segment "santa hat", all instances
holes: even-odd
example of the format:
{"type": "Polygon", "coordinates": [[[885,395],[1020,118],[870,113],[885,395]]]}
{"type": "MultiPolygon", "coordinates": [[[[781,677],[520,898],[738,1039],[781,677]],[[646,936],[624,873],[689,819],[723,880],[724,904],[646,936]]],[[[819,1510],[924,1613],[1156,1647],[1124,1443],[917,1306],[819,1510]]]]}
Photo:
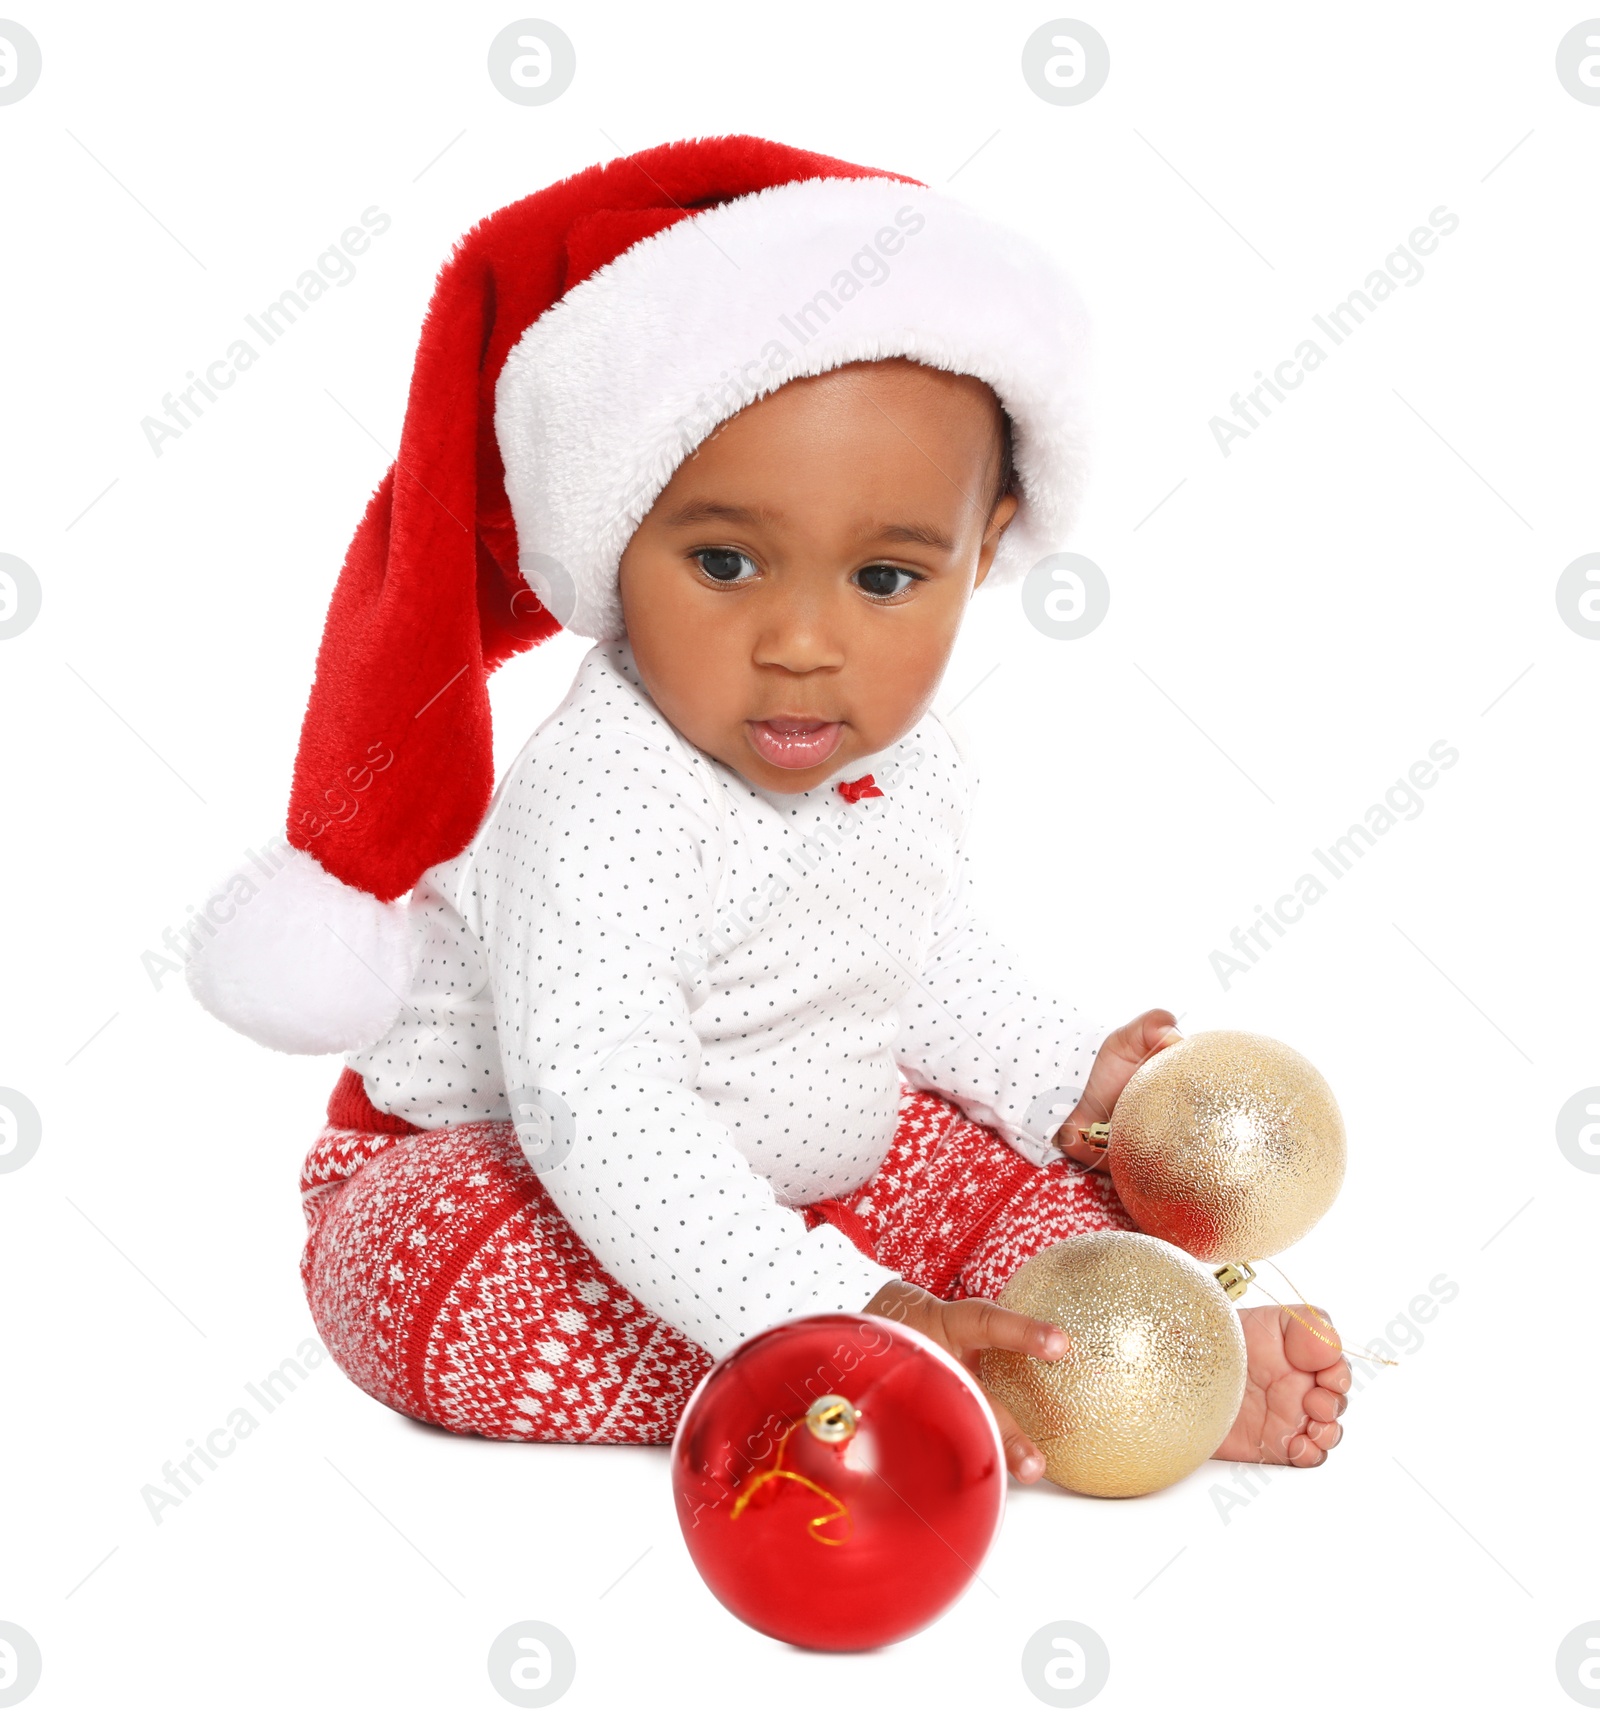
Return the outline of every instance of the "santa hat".
{"type": "Polygon", "coordinates": [[[399,1014],[416,961],[404,897],[426,870],[467,848],[494,791],[488,673],[561,627],[600,640],[623,634],[616,576],[622,550],[677,467],[723,420],[784,383],[853,362],[900,356],[988,382],[1011,418],[1018,506],[989,578],[999,582],[1063,547],[1082,482],[1083,313],[1074,290],[1036,247],[916,180],[743,135],[672,143],[591,168],[492,214],[465,236],[441,271],[421,333],[398,453],[355,533],[331,601],[295,765],[287,829],[290,860],[190,961],[191,989],[218,1018],[272,1048],[302,1053],[347,1051],[375,1041],[399,1014]]]}

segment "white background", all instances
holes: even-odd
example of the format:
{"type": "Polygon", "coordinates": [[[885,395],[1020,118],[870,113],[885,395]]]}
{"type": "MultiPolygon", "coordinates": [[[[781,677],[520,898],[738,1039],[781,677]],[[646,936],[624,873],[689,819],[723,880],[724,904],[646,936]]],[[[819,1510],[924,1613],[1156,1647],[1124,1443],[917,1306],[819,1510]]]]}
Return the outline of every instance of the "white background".
{"type": "MultiPolygon", "coordinates": [[[[647,1709],[760,1722],[1054,1720],[1021,1682],[1021,1645],[1048,1620],[1087,1621],[1111,1648],[1111,1683],[1084,1714],[1104,1722],[1573,1719],[1554,1653],[1572,1627],[1597,1617],[1593,1241],[1600,1180],[1560,1156],[1556,1111],[1600,1076],[1596,1034],[1594,690],[1600,650],[1557,613],[1557,574],[1597,545],[1596,193],[1600,116],[1557,82],[1556,43],[1588,13],[1559,5],[1092,6],[1112,73],[1085,105],[1047,105],[1021,79],[1022,42],[1055,12],[1029,7],[550,5],[577,48],[576,81],[550,106],[513,106],[490,85],[484,58],[506,6],[67,7],[14,0],[44,54],[38,88],[0,113],[4,413],[0,548],[33,566],[45,595],[37,624],[0,647],[6,917],[0,1079],[39,1107],[42,1150],[0,1183],[5,1489],[0,1610],[42,1646],[45,1677],[17,1720],[103,1723],[132,1705],[173,1721],[507,1721],[484,1670],[490,1640],[513,1619],[554,1621],[578,1649],[578,1682],[550,1715],[599,1724],[647,1709]],[[1079,642],[1033,631],[1011,590],[976,605],[948,682],[985,774],[980,883],[997,924],[1070,999],[1117,1020],[1150,1006],[1287,1039],[1329,1076],[1351,1129],[1351,1173],[1335,1210],[1282,1264],[1360,1347],[1444,1274],[1460,1294],[1387,1351],[1401,1361],[1353,1398],[1344,1443],[1321,1471],[1285,1473],[1224,1520],[1219,1464],[1138,1503],[1015,1490],[981,1583],[926,1634],[863,1658],[813,1657],[748,1632],[700,1586],[675,1528],[664,1450],[498,1446],[430,1432],[371,1403],[326,1362],[180,1509],[153,1523],[139,1492],[312,1331],[299,1284],[297,1170],[340,1064],[268,1054],[225,1030],[141,964],[219,871],[278,829],[322,618],[348,537],[397,440],[416,335],[438,265],[475,219],[592,161],[680,136],[744,130],[918,176],[1035,235],[1077,276],[1097,320],[1100,410],[1095,470],[1076,549],[1108,574],[1110,616],[1079,642]],[[358,267],[157,459],[139,426],[373,203],[393,217],[358,267]],[[1224,458],[1207,426],[1442,203],[1460,218],[1425,268],[1224,458]],[[1264,959],[1222,989],[1209,958],[1441,738],[1461,759],[1264,959]]],[[[496,675],[501,762],[563,693],[584,643],[558,639],[496,675]]]]}

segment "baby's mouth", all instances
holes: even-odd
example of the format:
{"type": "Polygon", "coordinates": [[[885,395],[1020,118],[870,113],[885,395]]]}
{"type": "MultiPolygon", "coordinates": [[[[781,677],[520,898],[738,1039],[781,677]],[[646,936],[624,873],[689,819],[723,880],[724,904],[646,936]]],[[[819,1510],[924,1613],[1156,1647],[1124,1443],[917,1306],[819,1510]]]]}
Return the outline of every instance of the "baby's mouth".
{"type": "Polygon", "coordinates": [[[843,722],[798,716],[776,716],[747,722],[747,733],[753,749],[767,763],[777,768],[800,770],[813,768],[825,762],[837,749],[843,722]]]}

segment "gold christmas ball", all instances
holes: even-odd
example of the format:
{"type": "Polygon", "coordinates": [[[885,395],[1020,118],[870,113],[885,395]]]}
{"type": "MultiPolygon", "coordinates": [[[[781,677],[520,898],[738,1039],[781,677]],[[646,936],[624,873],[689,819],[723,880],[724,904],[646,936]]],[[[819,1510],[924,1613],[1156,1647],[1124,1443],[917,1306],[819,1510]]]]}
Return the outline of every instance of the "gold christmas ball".
{"type": "Polygon", "coordinates": [[[1322,1075],[1301,1054],[1275,1039],[1242,1031],[1197,1031],[1149,1059],[1130,1078],[1112,1114],[1107,1169],[1131,1217],[1142,1229],[1209,1263],[1244,1262],[1276,1254],[1301,1239],[1326,1213],[1342,1186],[1346,1157],[1345,1131],[1338,1105],[1322,1075]]]}
{"type": "Polygon", "coordinates": [[[1146,1494],[1179,1481],[1215,1452],[1236,1418],[1246,1386],[1246,1348],[1239,1318],[1215,1276],[1178,1248],[1149,1236],[1117,1230],[1066,1239],[1041,1251],[1019,1268],[999,1297],[1001,1305],[1060,1326],[1072,1343],[1064,1358],[1052,1362],[993,1348],[982,1353],[979,1366],[983,1386],[1008,1407],[1046,1458],[1046,1476],[1063,1487],[1105,1498],[1146,1494]]]}

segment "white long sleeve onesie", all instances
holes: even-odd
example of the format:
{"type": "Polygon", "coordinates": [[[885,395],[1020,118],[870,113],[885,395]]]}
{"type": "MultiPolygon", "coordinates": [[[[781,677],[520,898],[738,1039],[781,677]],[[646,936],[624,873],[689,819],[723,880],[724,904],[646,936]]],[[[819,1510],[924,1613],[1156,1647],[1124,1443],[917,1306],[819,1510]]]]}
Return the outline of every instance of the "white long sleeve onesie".
{"type": "Polygon", "coordinates": [[[376,1106],[422,1126],[510,1118],[550,1195],[602,1265],[648,1306],[716,1356],[763,1329],[806,1312],[856,1310],[897,1273],[871,1260],[828,1224],[809,1231],[794,1208],[854,1191],[874,1174],[894,1139],[901,1078],[946,1096],[1038,1165],[1060,1157],[1048,1140],[1081,1091],[1105,1029],[1039,994],[965,907],[961,845],[973,794],[968,772],[944,725],[930,715],[893,748],[847,774],[872,773],[884,796],[848,803],[831,782],[802,794],[757,789],[675,733],[646,695],[625,641],[591,649],[568,696],[511,766],[471,847],[425,876],[411,900],[424,945],[409,1004],[387,1036],[351,1058],[376,1106]]]}

